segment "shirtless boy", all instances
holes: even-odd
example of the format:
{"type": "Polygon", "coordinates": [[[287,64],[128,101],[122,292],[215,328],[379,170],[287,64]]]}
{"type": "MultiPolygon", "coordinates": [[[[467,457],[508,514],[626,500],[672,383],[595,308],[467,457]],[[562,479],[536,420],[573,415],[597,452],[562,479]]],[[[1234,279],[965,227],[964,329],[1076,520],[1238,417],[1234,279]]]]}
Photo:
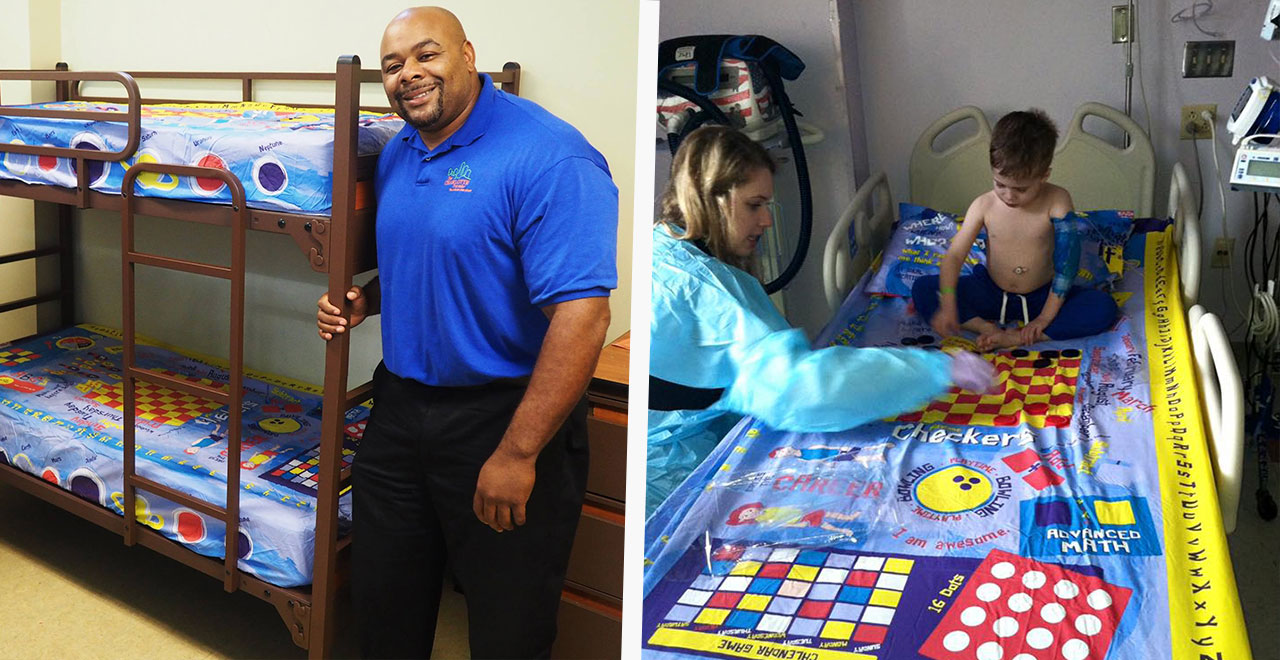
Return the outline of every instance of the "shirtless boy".
{"type": "Polygon", "coordinates": [[[920,277],[913,286],[912,297],[916,310],[943,336],[958,334],[961,328],[977,333],[977,348],[982,351],[1097,334],[1113,324],[1119,310],[1110,295],[1100,290],[1070,286],[1079,264],[1079,239],[1065,223],[1058,226],[1057,249],[1064,251],[1055,262],[1055,218],[1064,218],[1074,209],[1068,191],[1047,181],[1058,131],[1042,110],[1010,112],[995,125],[990,148],[993,188],[971,203],[942,263],[939,276],[920,277]],[[976,265],[971,275],[960,277],[961,267],[981,229],[987,230],[987,265],[976,265]],[[1004,326],[1021,320],[1022,328],[1004,326]]]}

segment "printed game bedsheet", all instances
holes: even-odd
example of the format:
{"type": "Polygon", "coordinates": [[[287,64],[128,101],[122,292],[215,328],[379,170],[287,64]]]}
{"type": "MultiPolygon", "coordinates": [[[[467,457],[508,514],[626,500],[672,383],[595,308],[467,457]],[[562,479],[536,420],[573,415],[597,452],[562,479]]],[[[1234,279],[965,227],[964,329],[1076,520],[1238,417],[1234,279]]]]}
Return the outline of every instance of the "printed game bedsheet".
{"type": "MultiPolygon", "coordinates": [[[[745,418],[650,520],[646,528],[643,639],[645,657],[787,658],[813,660],[904,658],[1006,660],[1249,657],[1249,650],[1207,455],[1168,222],[1145,220],[1124,247],[1129,270],[1113,292],[1123,311],[1115,329],[1103,335],[987,355],[998,368],[998,392],[986,396],[954,390],[923,409],[841,433],[803,434],[776,431],[745,418]]],[[[908,312],[905,298],[865,295],[866,277],[818,342],[872,346],[939,345],[925,321],[908,312]]]]}
{"type": "MultiPolygon", "coordinates": [[[[0,464],[0,469],[20,469],[123,515],[122,476],[123,401],[120,333],[110,328],[82,325],[0,348],[0,464]]],[[[246,370],[242,411],[239,567],[280,587],[310,584],[312,574],[321,396],[318,388],[246,370]]],[[[137,382],[136,469],[140,475],[217,505],[225,505],[228,409],[222,405],[141,381],[137,382]]],[[[203,555],[223,558],[226,538],[224,523],[145,491],[138,491],[135,515],[140,522],[203,555]]],[[[206,385],[225,385],[229,380],[223,363],[139,340],[136,357],[139,366],[206,385]]],[[[369,407],[359,406],[347,412],[343,459],[349,465],[362,434],[369,407]]],[[[340,521],[349,522],[349,494],[340,498],[340,521]]]]}
{"type": "MultiPolygon", "coordinates": [[[[267,103],[244,103],[143,105],[141,140],[135,155],[122,162],[87,161],[90,188],[101,193],[119,194],[126,170],[138,161],[213,167],[233,172],[243,184],[249,207],[309,214],[329,214],[332,208],[334,110],[297,108],[267,103]]],[[[53,146],[115,152],[126,144],[127,131],[124,123],[26,117],[0,117],[0,143],[53,146]]],[[[0,178],[67,187],[76,187],[76,165],[73,159],[34,156],[5,152],[0,154],[0,178]]],[[[218,179],[181,179],[149,172],[138,177],[139,195],[198,201],[229,203],[232,197],[226,185],[218,179]]],[[[404,125],[396,115],[363,112],[359,121],[358,148],[361,154],[377,153],[404,125]]],[[[127,105],[68,100],[20,107],[126,113],[127,105]]]]}

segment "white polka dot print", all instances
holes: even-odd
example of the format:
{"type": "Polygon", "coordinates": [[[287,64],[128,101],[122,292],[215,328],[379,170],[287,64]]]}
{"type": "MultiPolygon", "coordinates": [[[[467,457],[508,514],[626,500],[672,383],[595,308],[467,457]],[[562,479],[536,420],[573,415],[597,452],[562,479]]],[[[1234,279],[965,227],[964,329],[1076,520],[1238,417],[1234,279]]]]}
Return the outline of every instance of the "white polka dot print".
{"type": "Polygon", "coordinates": [[[1070,599],[1074,598],[1079,594],[1079,590],[1078,586],[1071,582],[1065,579],[1057,582],[1053,588],[1055,595],[1063,599],[1070,599]]]}
{"type": "Polygon", "coordinates": [[[1039,660],[1035,656],[1028,654],[1024,653],[1020,653],[1012,658],[1011,660],[1039,660]]]}
{"type": "Polygon", "coordinates": [[[1041,618],[1048,623],[1052,624],[1056,624],[1062,621],[1065,617],[1066,613],[1064,607],[1057,603],[1050,603],[1043,606],[1040,611],[1041,618]]]}
{"type": "Polygon", "coordinates": [[[1027,633],[1026,640],[1027,645],[1034,649],[1041,650],[1048,648],[1053,642],[1053,637],[1051,632],[1044,628],[1034,628],[1027,633]]]}
{"type": "Polygon", "coordinates": [[[1098,610],[1107,609],[1112,603],[1112,597],[1105,591],[1101,589],[1096,589],[1087,596],[1087,602],[1093,609],[1098,610]]]}
{"type": "Polygon", "coordinates": [[[1043,586],[1046,582],[1046,576],[1043,572],[1032,570],[1023,575],[1022,581],[1023,585],[1029,589],[1037,589],[1043,586]]]}
{"type": "Polygon", "coordinates": [[[1102,622],[1098,617],[1090,614],[1082,614],[1075,619],[1075,628],[1082,634],[1088,636],[1094,636],[1101,632],[1102,628],[1102,622]]]}
{"type": "Polygon", "coordinates": [[[993,626],[993,630],[997,637],[1005,638],[1012,636],[1017,633],[1019,626],[1017,621],[1011,617],[1001,617],[994,622],[993,626]]]}
{"type": "Polygon", "coordinates": [[[1001,660],[1003,656],[1003,649],[997,642],[988,642],[981,645],[977,648],[976,656],[978,660],[1001,660]]]}
{"type": "Polygon", "coordinates": [[[970,606],[963,611],[960,616],[960,620],[964,625],[972,627],[982,624],[986,619],[986,612],[981,608],[977,606],[970,606]]]}
{"type": "Polygon", "coordinates": [[[945,636],[943,640],[943,645],[948,651],[955,652],[959,652],[968,647],[970,640],[969,635],[962,631],[953,631],[945,636]]]}
{"type": "Polygon", "coordinates": [[[1067,660],[1084,660],[1088,657],[1089,649],[1087,645],[1084,641],[1077,639],[1071,639],[1062,645],[1062,656],[1067,660]]]}
{"type": "Polygon", "coordinates": [[[1013,612],[1021,613],[1030,610],[1033,605],[1033,599],[1026,593],[1020,592],[1015,594],[1008,599],[1008,606],[1013,612]]]}
{"type": "Polygon", "coordinates": [[[999,562],[994,565],[991,570],[992,575],[998,579],[1007,579],[1013,576],[1016,570],[1013,564],[1009,562],[999,562]]]}
{"type": "Polygon", "coordinates": [[[985,602],[991,602],[997,599],[1001,594],[1001,590],[999,586],[993,583],[985,583],[978,586],[975,592],[977,598],[985,602]]]}

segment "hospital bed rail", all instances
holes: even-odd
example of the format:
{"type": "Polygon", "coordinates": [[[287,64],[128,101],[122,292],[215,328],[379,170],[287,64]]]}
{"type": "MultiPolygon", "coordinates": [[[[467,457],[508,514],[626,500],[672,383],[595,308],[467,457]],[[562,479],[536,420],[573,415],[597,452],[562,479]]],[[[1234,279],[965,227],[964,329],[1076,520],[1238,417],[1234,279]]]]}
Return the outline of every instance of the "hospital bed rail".
{"type": "Polygon", "coordinates": [[[1213,460],[1215,483],[1225,531],[1228,535],[1236,529],[1244,466],[1244,390],[1228,337],[1219,318],[1198,304],[1188,310],[1189,329],[1204,411],[1208,424],[1210,454],[1213,460]]]}

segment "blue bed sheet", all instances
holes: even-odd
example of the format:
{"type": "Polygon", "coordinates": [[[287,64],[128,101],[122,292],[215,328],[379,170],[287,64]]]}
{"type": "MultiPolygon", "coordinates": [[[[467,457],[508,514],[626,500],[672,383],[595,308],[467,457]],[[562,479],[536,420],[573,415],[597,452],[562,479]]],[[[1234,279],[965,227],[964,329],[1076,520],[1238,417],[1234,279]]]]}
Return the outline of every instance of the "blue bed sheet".
{"type": "MultiPolygon", "coordinates": [[[[242,181],[249,207],[308,214],[328,215],[332,207],[334,112],[330,109],[305,109],[273,104],[251,103],[146,105],[142,109],[141,141],[135,154],[123,162],[87,162],[90,187],[102,193],[119,194],[126,169],[139,161],[212,167],[230,171],[242,181]]],[[[26,117],[0,117],[0,143],[65,147],[101,151],[117,151],[125,145],[127,133],[124,123],[26,117]]],[[[74,160],[0,152],[0,178],[75,188],[77,177],[74,160]]],[[[178,179],[166,175],[142,174],[137,182],[140,195],[175,199],[229,203],[232,197],[226,185],[215,179],[178,179]]],[[[374,154],[403,127],[403,121],[393,114],[361,113],[358,128],[358,153],[374,154]]],[[[67,100],[19,107],[125,113],[128,107],[118,104],[67,100]]]]}
{"type": "MultiPolygon", "coordinates": [[[[1097,336],[985,355],[998,369],[998,392],[988,395],[953,390],[924,409],[840,433],[806,434],[777,431],[745,418],[647,522],[642,633],[645,657],[764,657],[839,660],[898,658],[1070,658],[1247,657],[1248,649],[1196,399],[1167,222],[1143,221],[1124,249],[1129,269],[1113,293],[1123,312],[1113,330],[1097,336]]],[[[816,344],[972,348],[965,338],[939,339],[903,298],[867,294],[870,273],[853,292],[816,344]]]]}
{"type": "MultiPolygon", "coordinates": [[[[0,348],[0,469],[21,469],[122,515],[123,394],[120,372],[122,347],[119,333],[109,328],[82,325],[0,348]]],[[[238,544],[239,568],[279,586],[297,586],[311,583],[314,546],[317,454],[320,437],[321,392],[317,388],[271,376],[246,372],[242,407],[240,525],[238,544]]],[[[137,386],[136,473],[220,507],[226,504],[228,410],[226,406],[140,381],[137,386]]],[[[226,534],[222,522],[140,489],[135,511],[138,521],[198,553],[223,558],[226,534]]],[[[138,366],[206,385],[226,385],[228,373],[219,361],[140,341],[136,352],[138,366]]],[[[343,452],[344,464],[352,461],[370,408],[363,404],[347,412],[343,452]]],[[[340,525],[350,521],[350,494],[339,498],[340,525]]]]}

